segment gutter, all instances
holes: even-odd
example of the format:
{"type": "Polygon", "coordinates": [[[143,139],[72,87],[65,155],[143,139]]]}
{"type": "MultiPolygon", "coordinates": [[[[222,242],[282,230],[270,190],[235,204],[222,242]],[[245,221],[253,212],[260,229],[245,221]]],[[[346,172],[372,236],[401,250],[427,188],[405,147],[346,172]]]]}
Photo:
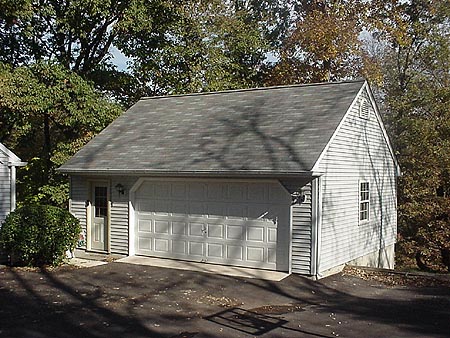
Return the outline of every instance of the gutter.
{"type": "Polygon", "coordinates": [[[61,173],[69,174],[90,175],[130,175],[137,176],[141,175],[164,176],[195,176],[212,177],[216,176],[243,177],[241,176],[250,177],[254,176],[259,177],[263,176],[266,177],[311,177],[321,173],[314,173],[310,171],[300,171],[296,172],[288,171],[253,170],[237,170],[197,171],[193,170],[181,171],[173,171],[149,169],[80,169],[82,168],[74,169],[58,168],[57,171],[61,173]]]}

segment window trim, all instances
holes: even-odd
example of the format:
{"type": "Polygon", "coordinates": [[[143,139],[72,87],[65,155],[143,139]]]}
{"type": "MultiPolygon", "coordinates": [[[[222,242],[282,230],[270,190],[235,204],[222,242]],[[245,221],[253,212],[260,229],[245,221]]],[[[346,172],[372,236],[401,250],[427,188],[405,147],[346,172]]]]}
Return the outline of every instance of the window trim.
{"type": "Polygon", "coordinates": [[[366,223],[370,221],[370,182],[367,180],[360,180],[359,182],[358,197],[358,223],[361,224],[366,223]],[[367,217],[363,219],[361,219],[361,213],[363,212],[367,212],[367,217]],[[362,192],[367,193],[367,199],[362,199],[362,192]],[[363,191],[363,184],[367,184],[367,189],[363,191]],[[367,204],[367,209],[363,210],[362,206],[367,204]]]}

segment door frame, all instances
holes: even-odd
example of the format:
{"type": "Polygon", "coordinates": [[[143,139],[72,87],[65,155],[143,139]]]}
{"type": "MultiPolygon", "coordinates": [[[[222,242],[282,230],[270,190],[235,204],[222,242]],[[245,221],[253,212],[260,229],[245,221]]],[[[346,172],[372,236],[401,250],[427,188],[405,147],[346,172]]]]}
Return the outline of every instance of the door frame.
{"type": "MultiPolygon", "coordinates": [[[[135,209],[136,193],[143,183],[148,181],[157,182],[177,181],[184,182],[220,182],[225,183],[229,182],[244,183],[252,182],[257,183],[277,183],[290,197],[290,192],[284,187],[278,179],[270,178],[266,179],[260,178],[212,178],[198,177],[200,178],[192,177],[183,178],[175,177],[140,177],[134,184],[129,191],[128,210],[128,256],[136,256],[137,239],[136,236],[136,220],[135,209]]],[[[287,248],[288,251],[285,258],[287,266],[286,271],[287,272],[291,273],[292,259],[291,251],[292,245],[292,207],[289,207],[288,226],[287,233],[282,235],[281,237],[286,236],[287,248]]],[[[280,233],[277,232],[277,238],[279,238],[280,233]]]]}
{"type": "Polygon", "coordinates": [[[111,253],[111,200],[111,182],[108,180],[94,179],[96,180],[88,180],[89,187],[88,192],[88,197],[86,205],[86,250],[89,251],[105,253],[111,253]],[[105,250],[93,249],[91,244],[92,234],[92,224],[95,211],[93,207],[94,203],[92,200],[95,186],[102,186],[107,188],[107,211],[105,229],[105,250]]]}

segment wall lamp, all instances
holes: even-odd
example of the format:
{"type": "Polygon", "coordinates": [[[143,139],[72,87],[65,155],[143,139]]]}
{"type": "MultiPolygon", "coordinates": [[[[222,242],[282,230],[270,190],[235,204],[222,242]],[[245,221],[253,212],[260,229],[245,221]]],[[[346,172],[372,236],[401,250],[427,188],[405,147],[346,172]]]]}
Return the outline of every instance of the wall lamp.
{"type": "Polygon", "coordinates": [[[306,195],[300,192],[293,192],[291,195],[291,205],[300,204],[306,201],[306,195]]]}
{"type": "Polygon", "coordinates": [[[125,187],[120,183],[116,184],[115,188],[119,195],[124,195],[125,191],[125,187]]]}

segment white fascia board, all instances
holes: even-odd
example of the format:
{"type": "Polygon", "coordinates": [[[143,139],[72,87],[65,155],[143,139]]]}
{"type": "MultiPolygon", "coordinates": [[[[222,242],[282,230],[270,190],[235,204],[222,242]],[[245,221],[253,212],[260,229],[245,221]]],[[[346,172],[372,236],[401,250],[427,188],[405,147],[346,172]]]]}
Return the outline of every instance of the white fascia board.
{"type": "Polygon", "coordinates": [[[1,143],[0,144],[0,151],[2,151],[5,155],[9,157],[9,162],[14,163],[22,163],[21,159],[5,146],[1,143]]]}
{"type": "Polygon", "coordinates": [[[367,86],[367,82],[366,80],[363,84],[355,97],[344,115],[341,120],[339,124],[333,133],[330,139],[322,151],[320,155],[311,170],[311,172],[318,172],[319,165],[329,148],[334,139],[339,132],[342,127],[347,116],[350,112],[358,100],[361,94],[367,86]]]}
{"type": "Polygon", "coordinates": [[[8,162],[7,165],[10,166],[19,167],[26,166],[27,164],[27,162],[20,161],[18,162],[8,162]]]}

